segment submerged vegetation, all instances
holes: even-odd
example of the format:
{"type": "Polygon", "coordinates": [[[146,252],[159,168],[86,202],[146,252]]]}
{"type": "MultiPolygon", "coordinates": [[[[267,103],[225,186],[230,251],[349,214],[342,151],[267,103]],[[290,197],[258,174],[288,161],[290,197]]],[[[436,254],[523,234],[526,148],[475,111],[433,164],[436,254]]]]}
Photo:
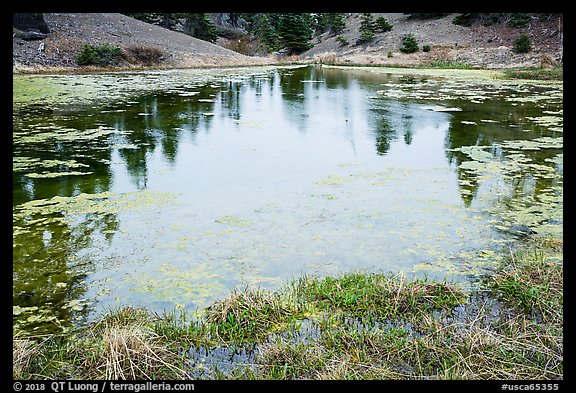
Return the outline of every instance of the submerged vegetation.
{"type": "Polygon", "coordinates": [[[495,274],[486,277],[470,291],[453,284],[406,277],[400,274],[350,273],[337,277],[301,277],[277,291],[250,288],[238,289],[192,318],[180,309],[161,315],[129,307],[113,310],[89,326],[54,335],[13,337],[13,377],[19,379],[380,379],[563,379],[563,288],[562,241],[548,237],[532,238],[520,249],[510,255],[495,274]]]}
{"type": "Polygon", "coordinates": [[[430,65],[430,67],[434,68],[453,69],[474,69],[474,66],[470,64],[457,61],[449,60],[434,60],[430,65]]]}
{"type": "Polygon", "coordinates": [[[563,67],[554,67],[550,68],[538,67],[525,67],[523,68],[515,68],[507,69],[503,71],[505,77],[516,79],[527,79],[550,80],[563,80],[563,67]]]}

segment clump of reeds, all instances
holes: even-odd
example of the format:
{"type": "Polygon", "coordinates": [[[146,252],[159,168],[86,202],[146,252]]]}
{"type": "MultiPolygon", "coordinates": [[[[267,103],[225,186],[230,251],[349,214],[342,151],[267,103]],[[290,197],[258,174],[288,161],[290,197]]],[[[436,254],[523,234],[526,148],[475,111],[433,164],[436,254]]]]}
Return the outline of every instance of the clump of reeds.
{"type": "Polygon", "coordinates": [[[22,379],[26,374],[30,367],[31,361],[37,354],[41,352],[41,344],[39,344],[31,338],[13,338],[13,379],[22,379]]]}
{"type": "Polygon", "coordinates": [[[181,356],[169,349],[162,341],[160,336],[150,328],[150,319],[147,311],[139,309],[125,308],[112,314],[95,324],[89,332],[89,336],[84,341],[90,345],[94,355],[85,358],[82,367],[90,378],[101,379],[152,379],[164,376],[178,377],[182,378],[186,376],[186,372],[181,365],[181,356]]]}
{"type": "Polygon", "coordinates": [[[494,288],[501,299],[511,306],[517,308],[525,313],[529,313],[538,318],[542,318],[546,321],[553,322],[561,319],[563,299],[563,272],[562,265],[557,262],[548,260],[541,246],[545,246],[552,250],[558,251],[562,246],[561,242],[543,239],[540,243],[541,247],[526,247],[511,255],[511,262],[489,280],[489,285],[494,288]]]}
{"type": "Polygon", "coordinates": [[[125,48],[125,57],[132,63],[142,64],[148,66],[155,65],[160,63],[164,57],[164,53],[158,48],[149,46],[137,45],[133,45],[125,48]]]}
{"type": "Polygon", "coordinates": [[[52,378],[67,379],[166,379],[185,378],[187,374],[182,365],[181,356],[167,347],[161,337],[148,327],[150,319],[147,311],[128,307],[112,312],[89,328],[76,332],[72,336],[56,335],[46,339],[42,347],[35,346],[28,340],[14,340],[14,349],[13,358],[18,365],[13,372],[15,378],[25,376],[36,379],[52,378]]]}
{"type": "Polygon", "coordinates": [[[254,340],[262,337],[287,322],[290,316],[298,312],[297,308],[278,293],[257,289],[246,288],[242,290],[234,290],[228,297],[217,302],[206,309],[205,320],[210,327],[210,331],[225,341],[236,340],[240,342],[254,340]]]}
{"type": "Polygon", "coordinates": [[[392,320],[399,317],[418,316],[440,310],[448,310],[453,308],[465,299],[466,295],[454,285],[446,282],[429,282],[425,280],[416,278],[409,282],[404,275],[351,273],[340,277],[327,277],[323,279],[304,277],[298,281],[295,291],[307,302],[313,302],[323,307],[333,310],[338,309],[358,318],[375,318],[381,320],[392,320]]]}

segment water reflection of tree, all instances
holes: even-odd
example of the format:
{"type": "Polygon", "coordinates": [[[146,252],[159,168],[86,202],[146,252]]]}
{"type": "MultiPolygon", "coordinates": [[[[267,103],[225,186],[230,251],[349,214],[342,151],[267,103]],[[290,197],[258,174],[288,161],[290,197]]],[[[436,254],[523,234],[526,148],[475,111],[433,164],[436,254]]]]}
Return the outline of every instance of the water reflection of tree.
{"type": "MultiPolygon", "coordinates": [[[[110,166],[113,151],[117,150],[138,189],[146,186],[148,173],[148,156],[160,146],[164,158],[169,162],[175,161],[183,131],[194,137],[199,127],[209,128],[212,117],[206,114],[214,111],[216,88],[208,84],[191,89],[197,95],[185,96],[174,93],[154,93],[139,97],[131,97],[113,106],[73,112],[54,114],[50,111],[36,111],[32,113],[15,113],[14,116],[21,128],[25,129],[33,124],[53,124],[55,128],[70,129],[76,130],[81,135],[84,130],[96,129],[103,126],[112,128],[119,133],[88,141],[81,139],[62,142],[52,138],[32,143],[14,144],[14,156],[29,157],[38,157],[41,151],[41,160],[54,160],[67,161],[77,158],[78,162],[90,166],[81,170],[93,172],[88,175],[51,178],[25,178],[25,172],[14,173],[13,201],[14,205],[33,199],[51,198],[56,195],[71,196],[80,193],[95,193],[109,190],[112,178],[112,170],[110,166]]],[[[235,84],[235,98],[223,102],[235,117],[240,113],[238,95],[239,84],[235,84]]],[[[76,170],[65,168],[61,165],[52,171],[76,170]]]]}
{"type": "MultiPolygon", "coordinates": [[[[79,252],[91,246],[95,235],[104,234],[109,243],[120,225],[115,214],[93,216],[72,225],[65,219],[58,223],[44,224],[26,224],[23,215],[16,213],[13,225],[17,230],[13,242],[13,305],[24,308],[29,307],[39,307],[32,315],[39,317],[33,321],[27,321],[31,314],[27,313],[15,317],[14,322],[28,330],[34,329],[34,333],[55,332],[72,324],[79,317],[85,317],[87,312],[80,304],[78,308],[70,307],[71,301],[80,301],[86,291],[85,278],[94,267],[94,262],[89,255],[81,257],[79,252]]],[[[64,213],[56,213],[47,217],[42,211],[27,218],[28,219],[64,217],[64,213]]]]}
{"type": "MultiPolygon", "coordinates": [[[[73,225],[60,223],[42,224],[28,224],[30,220],[51,218],[40,213],[25,217],[16,210],[14,215],[13,262],[13,305],[21,307],[40,307],[33,315],[37,320],[31,325],[38,328],[37,333],[45,329],[50,330],[56,328],[58,324],[65,326],[71,324],[71,319],[78,312],[64,307],[68,301],[80,298],[86,289],[82,282],[90,263],[89,259],[83,262],[88,264],[76,271],[71,265],[76,263],[75,253],[90,243],[90,235],[96,232],[105,233],[109,242],[118,225],[115,215],[92,217],[89,222],[73,225]],[[54,321],[46,322],[48,317],[56,317],[54,321]]],[[[85,175],[75,175],[52,178],[34,178],[26,175],[31,171],[26,169],[13,173],[14,187],[14,196],[13,201],[15,208],[24,202],[40,199],[49,199],[55,196],[73,196],[81,193],[94,194],[109,190],[111,180],[109,164],[110,149],[101,144],[92,144],[92,151],[87,156],[88,148],[85,143],[74,141],[60,142],[50,138],[40,141],[14,144],[14,155],[26,157],[39,157],[43,160],[57,160],[63,162],[73,160],[89,166],[78,169],[93,173],[85,175]]],[[[29,119],[46,124],[54,124],[55,127],[74,128],[80,125],[79,116],[55,115],[51,118],[29,119]]],[[[48,168],[51,172],[77,170],[78,168],[69,168],[63,163],[55,167],[43,168],[36,168],[34,172],[41,172],[48,168]]],[[[98,121],[86,115],[85,129],[97,128],[98,121]]],[[[22,321],[30,317],[29,312],[15,317],[15,322],[22,321]]],[[[23,128],[31,124],[21,123],[23,128]]]]}
{"type": "MultiPolygon", "coordinates": [[[[18,210],[18,202],[14,215],[13,227],[15,231],[13,242],[13,305],[21,307],[39,307],[39,311],[33,314],[39,318],[32,324],[22,321],[31,316],[26,313],[15,318],[15,322],[36,328],[35,333],[69,326],[78,315],[83,313],[65,307],[70,301],[81,298],[86,289],[83,282],[93,263],[89,255],[78,261],[78,252],[92,245],[93,240],[100,234],[109,244],[119,228],[119,221],[115,214],[97,215],[83,218],[77,217],[73,223],[65,218],[65,212],[46,214],[41,211],[24,214],[18,210]],[[46,224],[42,221],[34,225],[29,221],[49,219],[53,221],[46,224]],[[55,317],[55,320],[47,321],[46,317],[55,317]],[[53,220],[60,217],[60,221],[53,220]]],[[[29,200],[65,196],[72,197],[81,193],[92,194],[108,191],[111,181],[110,170],[106,161],[99,160],[111,155],[108,149],[96,149],[90,169],[95,173],[90,175],[80,176],[68,176],[53,179],[37,178],[26,180],[34,183],[35,195],[30,195],[29,200]]],[[[59,151],[56,158],[69,159],[74,153],[73,146],[67,143],[65,148],[59,151]]],[[[15,177],[26,177],[21,174],[15,174],[15,177]]]]}
{"type": "Polygon", "coordinates": [[[352,82],[357,83],[359,86],[367,91],[373,91],[379,89],[385,83],[390,80],[391,76],[384,74],[367,70],[359,70],[349,69],[344,72],[340,69],[336,68],[323,67],[319,68],[312,68],[311,76],[317,79],[319,78],[324,80],[327,87],[331,89],[338,89],[347,90],[352,82]]]}
{"type": "Polygon", "coordinates": [[[65,212],[47,215],[40,210],[35,212],[20,212],[20,205],[28,201],[50,199],[56,196],[71,197],[82,193],[95,194],[108,191],[111,184],[110,156],[111,148],[104,138],[87,142],[82,138],[84,130],[98,129],[102,124],[92,111],[69,113],[59,112],[47,116],[46,111],[39,113],[24,110],[14,114],[21,119],[15,131],[39,136],[35,139],[16,139],[12,150],[16,157],[29,157],[37,159],[37,166],[27,167],[13,173],[13,205],[15,209],[13,216],[13,306],[39,308],[31,314],[27,312],[15,316],[15,325],[29,325],[36,328],[35,333],[67,326],[79,312],[65,305],[70,301],[81,298],[86,289],[83,281],[91,265],[89,256],[82,261],[77,260],[77,252],[90,244],[92,235],[102,233],[109,243],[118,227],[118,221],[115,215],[96,216],[82,222],[70,223],[64,219],[65,212]],[[66,134],[64,139],[60,140],[52,133],[44,134],[35,130],[37,125],[52,125],[52,130],[76,130],[74,134],[66,134]],[[32,177],[27,174],[48,172],[53,173],[71,171],[88,172],[84,175],[67,175],[56,177],[32,177]],[[84,165],[78,168],[68,163],[72,161],[84,165]],[[44,165],[52,162],[62,162],[57,165],[44,165]],[[53,220],[48,224],[43,220],[53,220]],[[61,221],[52,221],[59,217],[61,221]],[[40,220],[37,224],[32,220],[40,220]]]}
{"type": "MultiPolygon", "coordinates": [[[[506,102],[498,100],[492,100],[486,103],[478,104],[462,101],[457,101],[450,104],[462,108],[462,112],[451,112],[450,123],[446,139],[446,156],[450,164],[456,166],[460,183],[462,200],[468,205],[476,198],[480,185],[480,178],[476,172],[460,168],[460,164],[465,161],[469,161],[470,157],[457,149],[464,146],[482,146],[486,147],[485,151],[491,152],[495,160],[505,163],[508,159],[506,155],[519,152],[508,149],[496,148],[499,144],[514,141],[524,141],[540,137],[547,134],[546,130],[525,120],[529,116],[536,116],[540,113],[540,109],[533,105],[521,106],[513,106],[506,102]]],[[[549,189],[556,181],[554,177],[549,178],[540,176],[527,166],[523,166],[511,175],[505,175],[512,194],[517,196],[524,195],[531,195],[536,196],[543,190],[549,189]]],[[[523,149],[522,153],[531,164],[550,166],[549,161],[557,155],[558,151],[554,149],[543,149],[527,150],[523,149]]]]}
{"type": "MultiPolygon", "coordinates": [[[[52,137],[41,140],[21,142],[17,139],[13,144],[13,157],[28,157],[37,158],[44,162],[56,161],[64,162],[55,166],[28,168],[13,173],[13,206],[30,200],[50,198],[56,195],[67,196],[82,193],[95,193],[105,191],[109,189],[111,179],[109,166],[110,150],[106,143],[87,143],[71,140],[62,142],[52,137]],[[26,176],[32,172],[39,173],[46,172],[66,172],[70,171],[91,172],[91,174],[66,176],[51,178],[39,178],[26,176]],[[77,168],[63,163],[72,160],[89,167],[77,168]]],[[[54,115],[47,118],[43,115],[38,118],[27,112],[20,115],[27,121],[20,121],[21,129],[16,131],[32,129],[34,124],[51,124],[54,128],[86,130],[98,128],[101,124],[95,117],[78,115],[72,116],[54,115]],[[83,124],[81,118],[85,118],[83,124]]]]}
{"type": "Polygon", "coordinates": [[[134,183],[138,189],[147,188],[148,171],[148,157],[160,146],[162,155],[169,163],[175,163],[178,151],[178,146],[185,131],[194,137],[198,129],[202,124],[207,130],[212,119],[208,113],[214,112],[216,89],[208,85],[193,90],[199,94],[191,96],[183,96],[173,93],[159,93],[138,97],[138,104],[126,107],[126,111],[112,114],[110,119],[104,117],[104,121],[115,126],[117,130],[125,133],[124,139],[120,141],[118,150],[134,183]],[[123,143],[127,147],[122,147],[123,143]]]}
{"type": "Polygon", "coordinates": [[[282,106],[285,111],[286,119],[293,123],[298,130],[303,133],[307,131],[307,123],[309,114],[305,111],[305,102],[306,98],[305,93],[306,83],[303,83],[304,80],[310,80],[310,67],[302,67],[276,74],[278,90],[276,92],[281,94],[282,98],[282,106]]]}
{"type": "MultiPolygon", "coordinates": [[[[397,141],[401,133],[405,144],[408,145],[412,144],[414,134],[411,111],[412,109],[408,103],[394,103],[394,107],[392,110],[387,103],[385,107],[371,107],[368,118],[371,128],[375,130],[375,144],[377,155],[386,155],[388,152],[393,142],[397,141]]],[[[341,69],[323,68],[313,68],[311,72],[311,79],[317,78],[324,79],[326,88],[333,89],[340,89],[344,91],[355,89],[362,91],[362,98],[369,96],[377,96],[377,90],[385,83],[396,77],[389,75],[363,70],[348,70],[343,73],[341,69]]]]}
{"type": "Polygon", "coordinates": [[[310,67],[304,67],[300,68],[296,68],[279,74],[280,80],[280,86],[285,99],[291,102],[298,102],[302,103],[304,100],[304,85],[303,81],[307,80],[311,80],[311,71],[310,67]]]}
{"type": "Polygon", "coordinates": [[[375,109],[374,111],[379,114],[379,116],[375,116],[376,122],[375,128],[376,130],[375,142],[377,154],[380,155],[386,155],[390,149],[391,143],[398,139],[397,131],[393,128],[390,116],[389,111],[384,109],[375,109]]]}
{"type": "MultiPolygon", "coordinates": [[[[37,213],[25,217],[18,213],[18,206],[27,201],[51,198],[55,196],[72,197],[82,193],[93,194],[109,191],[113,177],[111,165],[113,152],[117,150],[138,188],[146,187],[148,155],[161,145],[163,156],[170,162],[175,161],[182,132],[187,131],[195,134],[202,121],[207,129],[212,117],[200,115],[213,110],[214,87],[205,87],[195,96],[185,98],[175,94],[160,96],[153,95],[137,98],[138,105],[119,103],[121,111],[116,107],[85,110],[78,113],[66,113],[14,114],[22,131],[36,124],[52,124],[55,128],[71,129],[78,133],[80,138],[60,141],[53,138],[24,143],[14,143],[14,156],[38,158],[42,160],[76,161],[84,165],[81,169],[91,174],[42,178],[28,177],[26,169],[14,173],[13,180],[14,227],[16,231],[13,241],[13,305],[21,307],[39,307],[35,314],[40,315],[34,323],[27,323],[30,313],[25,312],[15,317],[15,325],[29,325],[36,333],[56,329],[55,323],[61,327],[67,326],[82,312],[66,305],[81,298],[86,291],[84,280],[94,264],[90,256],[79,257],[81,251],[103,247],[102,243],[95,244],[102,236],[109,244],[120,227],[116,214],[92,214],[88,217],[76,217],[74,224],[65,217],[65,212],[53,213],[49,216],[37,213]],[[90,140],[82,139],[82,132],[109,126],[117,132],[90,140]],[[47,224],[29,224],[30,219],[62,217],[60,222],[53,221],[47,224]]],[[[63,165],[50,168],[50,172],[76,170],[63,165]]]]}
{"type": "MultiPolygon", "coordinates": [[[[236,120],[240,120],[241,113],[240,108],[240,94],[243,83],[234,80],[230,80],[226,83],[225,87],[220,90],[221,106],[227,110],[229,118],[236,120]]],[[[253,80],[251,83],[255,83],[253,80]]]]}
{"type": "Polygon", "coordinates": [[[404,141],[406,145],[410,145],[412,142],[413,136],[413,132],[412,115],[408,113],[406,113],[402,115],[402,124],[404,131],[404,141]]]}

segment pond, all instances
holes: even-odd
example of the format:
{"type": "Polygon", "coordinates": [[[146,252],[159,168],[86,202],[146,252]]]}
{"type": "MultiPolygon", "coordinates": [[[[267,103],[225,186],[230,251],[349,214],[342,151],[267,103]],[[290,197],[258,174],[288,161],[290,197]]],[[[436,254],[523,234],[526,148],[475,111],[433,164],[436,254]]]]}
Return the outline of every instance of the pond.
{"type": "Polygon", "coordinates": [[[237,287],[255,286],[276,289],[303,275],[325,276],[352,272],[399,272],[472,284],[495,268],[507,250],[529,232],[563,238],[563,83],[502,79],[487,71],[449,71],[313,66],[256,67],[252,68],[148,71],[53,75],[13,75],[13,309],[15,330],[37,333],[62,329],[125,305],[141,306],[160,313],[178,308],[197,313],[237,287]]]}

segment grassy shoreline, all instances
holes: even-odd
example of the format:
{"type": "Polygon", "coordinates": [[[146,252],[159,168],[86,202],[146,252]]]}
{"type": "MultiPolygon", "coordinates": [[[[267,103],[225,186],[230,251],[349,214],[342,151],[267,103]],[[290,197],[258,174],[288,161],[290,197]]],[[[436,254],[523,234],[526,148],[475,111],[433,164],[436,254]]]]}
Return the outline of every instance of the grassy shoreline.
{"type": "Polygon", "coordinates": [[[231,380],[336,379],[410,380],[500,379],[563,380],[563,294],[562,241],[549,238],[532,238],[491,276],[484,279],[475,290],[467,292],[452,283],[407,278],[400,274],[377,274],[351,273],[336,277],[300,277],[276,292],[250,287],[233,291],[229,296],[211,305],[201,317],[190,318],[178,309],[161,316],[143,309],[125,308],[112,311],[90,326],[71,330],[62,334],[39,337],[13,337],[13,379],[158,379],[231,380]]]}

